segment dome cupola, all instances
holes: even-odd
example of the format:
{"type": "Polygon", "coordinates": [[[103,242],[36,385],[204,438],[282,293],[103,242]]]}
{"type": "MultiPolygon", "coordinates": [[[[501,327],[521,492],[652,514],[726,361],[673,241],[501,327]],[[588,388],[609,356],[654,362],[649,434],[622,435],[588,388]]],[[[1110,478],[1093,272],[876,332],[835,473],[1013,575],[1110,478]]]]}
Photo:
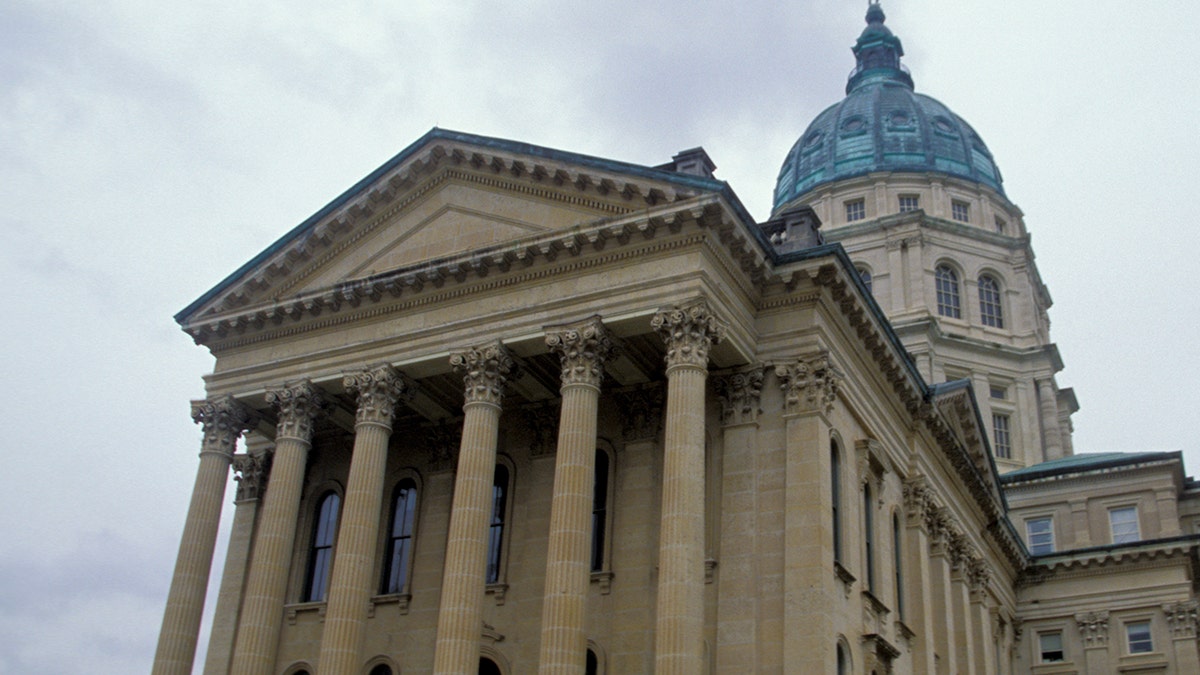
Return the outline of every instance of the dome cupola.
{"type": "Polygon", "coordinates": [[[1004,197],[1001,175],[985,143],[967,122],[936,99],[915,92],[912,76],[900,62],[904,52],[901,42],[885,25],[886,16],[877,0],[870,2],[866,16],[867,25],[852,48],[857,64],[848,79],[845,98],[819,114],[789,151],[778,177],[773,203],[775,211],[822,185],[877,172],[935,173],[971,181],[987,187],[1004,197]]]}

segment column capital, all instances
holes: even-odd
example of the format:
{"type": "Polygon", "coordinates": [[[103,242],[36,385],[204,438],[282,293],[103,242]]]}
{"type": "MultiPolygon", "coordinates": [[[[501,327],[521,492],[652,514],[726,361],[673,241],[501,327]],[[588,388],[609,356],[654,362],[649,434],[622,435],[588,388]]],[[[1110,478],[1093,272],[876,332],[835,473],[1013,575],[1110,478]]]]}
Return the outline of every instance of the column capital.
{"type": "Polygon", "coordinates": [[[724,426],[730,426],[757,422],[760,411],[760,404],[765,368],[764,364],[754,364],[736,372],[714,378],[714,384],[721,407],[721,421],[724,426]]]}
{"type": "Polygon", "coordinates": [[[916,475],[904,481],[902,487],[906,517],[912,522],[924,526],[929,519],[931,511],[936,508],[932,492],[925,477],[921,475],[916,475]]]}
{"type": "Polygon", "coordinates": [[[603,324],[599,316],[594,316],[581,322],[569,325],[547,327],[545,341],[548,348],[560,356],[562,368],[561,377],[562,386],[583,385],[599,388],[604,376],[603,364],[611,357],[614,350],[614,344],[607,329],[603,324]]]}
{"type": "Polygon", "coordinates": [[[397,403],[410,398],[416,386],[404,375],[388,364],[380,364],[358,372],[345,374],[343,384],[347,390],[356,394],[358,406],[356,416],[356,424],[376,424],[391,428],[397,403]]]}
{"type": "Polygon", "coordinates": [[[668,370],[678,367],[707,369],[710,347],[724,339],[727,329],[726,324],[713,313],[704,299],[697,299],[685,304],[661,309],[651,319],[651,325],[667,345],[666,364],[668,370]]]}
{"type": "Polygon", "coordinates": [[[308,379],[296,383],[286,384],[280,388],[266,392],[266,401],[275,408],[278,413],[276,432],[276,440],[283,438],[294,438],[307,443],[311,440],[315,419],[323,411],[324,401],[321,393],[308,379]]]}
{"type": "Polygon", "coordinates": [[[235,454],[232,458],[232,468],[235,473],[234,478],[237,483],[235,502],[260,499],[265,490],[270,469],[272,455],[268,453],[254,455],[248,454],[235,454]]]}
{"type": "Polygon", "coordinates": [[[483,403],[500,406],[506,383],[517,375],[517,364],[503,344],[498,341],[483,346],[471,348],[451,354],[450,362],[455,371],[463,373],[464,385],[464,404],[483,403]]]}
{"type": "Polygon", "coordinates": [[[832,362],[827,352],[822,351],[812,355],[799,357],[794,363],[776,365],[775,370],[784,394],[786,410],[789,414],[817,412],[828,413],[832,411],[837,395],[842,375],[832,362]]]}
{"type": "Polygon", "coordinates": [[[976,553],[968,561],[966,570],[968,581],[972,594],[974,600],[981,602],[986,599],[992,576],[991,571],[985,560],[981,556],[976,553]]]}
{"type": "Polygon", "coordinates": [[[202,425],[203,437],[201,454],[212,452],[231,458],[234,454],[237,438],[245,431],[252,427],[257,418],[256,414],[248,407],[238,402],[231,395],[192,402],[191,414],[194,421],[202,425]]]}
{"type": "Polygon", "coordinates": [[[1174,638],[1196,638],[1198,626],[1200,623],[1200,603],[1193,600],[1181,602],[1164,604],[1163,607],[1171,633],[1174,638]]]}
{"type": "Polygon", "coordinates": [[[1105,611],[1081,613],[1075,615],[1075,620],[1080,633],[1081,640],[1086,648],[1093,647],[1102,647],[1108,645],[1109,612],[1105,611]]]}

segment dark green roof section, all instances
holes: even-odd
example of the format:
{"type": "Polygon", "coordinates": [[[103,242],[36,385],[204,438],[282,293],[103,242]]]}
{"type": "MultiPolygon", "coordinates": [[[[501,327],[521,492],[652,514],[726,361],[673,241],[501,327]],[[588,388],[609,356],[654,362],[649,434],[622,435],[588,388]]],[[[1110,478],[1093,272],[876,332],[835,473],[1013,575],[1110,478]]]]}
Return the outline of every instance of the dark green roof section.
{"type": "Polygon", "coordinates": [[[755,222],[739,199],[725,181],[641,165],[549,148],[522,142],[472,134],[435,127],[356,183],[239,268],[174,316],[176,323],[184,324],[194,312],[207,302],[234,284],[237,280],[348,203],[365,190],[416,154],[432,141],[441,140],[459,142],[485,148],[533,157],[575,164],[596,170],[673,183],[682,187],[721,194],[746,223],[755,222]]]}
{"type": "Polygon", "coordinates": [[[1002,483],[1008,484],[1037,479],[1152,462],[1175,460],[1182,463],[1182,454],[1179,450],[1169,452],[1153,452],[1131,453],[1117,452],[1095,453],[1084,453],[1048,461],[1013,471],[1003,475],[1001,479],[1002,483]]]}

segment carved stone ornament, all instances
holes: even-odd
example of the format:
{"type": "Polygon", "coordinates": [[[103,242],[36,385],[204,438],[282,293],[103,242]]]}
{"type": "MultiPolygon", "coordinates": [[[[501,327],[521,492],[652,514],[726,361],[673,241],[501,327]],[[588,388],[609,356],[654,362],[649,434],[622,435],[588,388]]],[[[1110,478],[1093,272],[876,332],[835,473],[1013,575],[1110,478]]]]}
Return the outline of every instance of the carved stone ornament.
{"type": "Polygon", "coordinates": [[[545,341],[548,348],[560,356],[562,368],[561,377],[562,386],[575,385],[586,385],[599,388],[604,376],[603,364],[612,356],[614,345],[610,336],[598,315],[576,325],[561,327],[553,327],[547,330],[545,341]]]}
{"type": "Polygon", "coordinates": [[[526,428],[531,437],[529,441],[530,453],[532,457],[543,457],[555,454],[557,445],[557,434],[560,417],[560,405],[556,402],[547,402],[528,406],[522,411],[526,428]]]}
{"type": "Polygon", "coordinates": [[[966,572],[971,561],[975,556],[968,539],[961,531],[956,523],[952,523],[947,538],[947,546],[951,561],[954,568],[964,573],[966,572]]]}
{"type": "Polygon", "coordinates": [[[904,503],[907,517],[914,522],[923,523],[927,520],[934,505],[932,493],[924,476],[917,476],[905,480],[902,487],[904,503]]]}
{"type": "Polygon", "coordinates": [[[424,452],[430,459],[430,467],[433,472],[449,471],[453,469],[457,458],[457,453],[461,444],[462,423],[461,418],[454,420],[444,420],[433,423],[420,425],[419,432],[424,452]]]}
{"type": "Polygon", "coordinates": [[[1081,640],[1085,647],[1102,647],[1108,645],[1108,636],[1109,614],[1106,610],[1096,612],[1082,613],[1075,615],[1075,620],[1080,633],[1081,640]]]}
{"type": "Polygon", "coordinates": [[[949,544],[952,534],[951,518],[944,507],[934,506],[927,511],[925,522],[932,546],[940,548],[942,553],[949,553],[949,544]]]}
{"type": "Polygon", "coordinates": [[[619,392],[615,395],[621,414],[623,439],[627,442],[650,440],[656,438],[661,428],[663,417],[664,395],[663,388],[657,384],[619,392]]]}
{"type": "Polygon", "coordinates": [[[706,369],[711,346],[720,342],[725,336],[727,329],[726,324],[714,315],[703,299],[673,308],[665,308],[656,313],[651,322],[651,326],[663,339],[667,348],[665,360],[668,370],[680,366],[688,366],[696,368],[706,369]]]}
{"type": "Polygon", "coordinates": [[[391,428],[397,403],[410,397],[414,391],[414,386],[404,375],[388,364],[381,364],[359,372],[345,375],[343,383],[347,390],[357,395],[357,407],[356,424],[377,424],[391,428]]]}
{"type": "Polygon", "coordinates": [[[218,398],[192,402],[191,414],[194,421],[202,425],[203,437],[201,454],[208,452],[213,452],[230,457],[234,454],[237,440],[242,432],[252,427],[257,417],[251,409],[238,402],[231,395],[218,398]]]}
{"type": "Polygon", "coordinates": [[[234,479],[237,483],[235,501],[240,501],[260,499],[265,491],[273,454],[265,453],[259,456],[248,454],[234,454],[232,461],[232,466],[234,473],[234,479]]]}
{"type": "Polygon", "coordinates": [[[714,384],[721,407],[721,423],[726,426],[753,423],[758,419],[765,366],[761,364],[756,364],[741,371],[715,378],[714,384]]]}
{"type": "Polygon", "coordinates": [[[503,344],[498,342],[452,354],[450,358],[451,366],[457,371],[463,373],[464,385],[464,402],[468,404],[473,403],[486,403],[499,406],[502,400],[505,386],[509,379],[516,376],[517,365],[503,344]]]}
{"type": "Polygon", "coordinates": [[[992,575],[989,567],[985,560],[977,555],[970,559],[967,564],[966,573],[972,594],[977,601],[982,601],[986,596],[991,580],[992,575]]]}
{"type": "Polygon", "coordinates": [[[278,416],[276,438],[295,438],[307,443],[311,440],[315,419],[323,411],[324,401],[320,391],[306,380],[266,392],[266,401],[276,409],[278,416]]]}
{"type": "Polygon", "coordinates": [[[788,413],[822,412],[827,414],[832,411],[842,376],[824,351],[813,356],[801,357],[793,364],[777,365],[775,371],[780,380],[788,413]]]}
{"type": "Polygon", "coordinates": [[[1196,601],[1186,601],[1172,604],[1167,604],[1163,607],[1173,638],[1196,638],[1200,621],[1200,604],[1196,601]]]}

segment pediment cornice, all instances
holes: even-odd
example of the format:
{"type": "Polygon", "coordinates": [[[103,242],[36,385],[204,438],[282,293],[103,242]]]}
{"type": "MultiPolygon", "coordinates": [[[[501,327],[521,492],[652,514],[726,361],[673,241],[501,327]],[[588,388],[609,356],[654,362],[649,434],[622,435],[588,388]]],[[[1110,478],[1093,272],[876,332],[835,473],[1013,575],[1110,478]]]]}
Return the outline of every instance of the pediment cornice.
{"type": "Polygon", "coordinates": [[[184,326],[249,307],[265,298],[282,299],[319,270],[374,231],[445,183],[455,181],[617,217],[622,215],[687,201],[718,190],[724,185],[716,180],[674,175],[667,172],[451,132],[433,131],[305,221],[175,317],[184,326]]]}

